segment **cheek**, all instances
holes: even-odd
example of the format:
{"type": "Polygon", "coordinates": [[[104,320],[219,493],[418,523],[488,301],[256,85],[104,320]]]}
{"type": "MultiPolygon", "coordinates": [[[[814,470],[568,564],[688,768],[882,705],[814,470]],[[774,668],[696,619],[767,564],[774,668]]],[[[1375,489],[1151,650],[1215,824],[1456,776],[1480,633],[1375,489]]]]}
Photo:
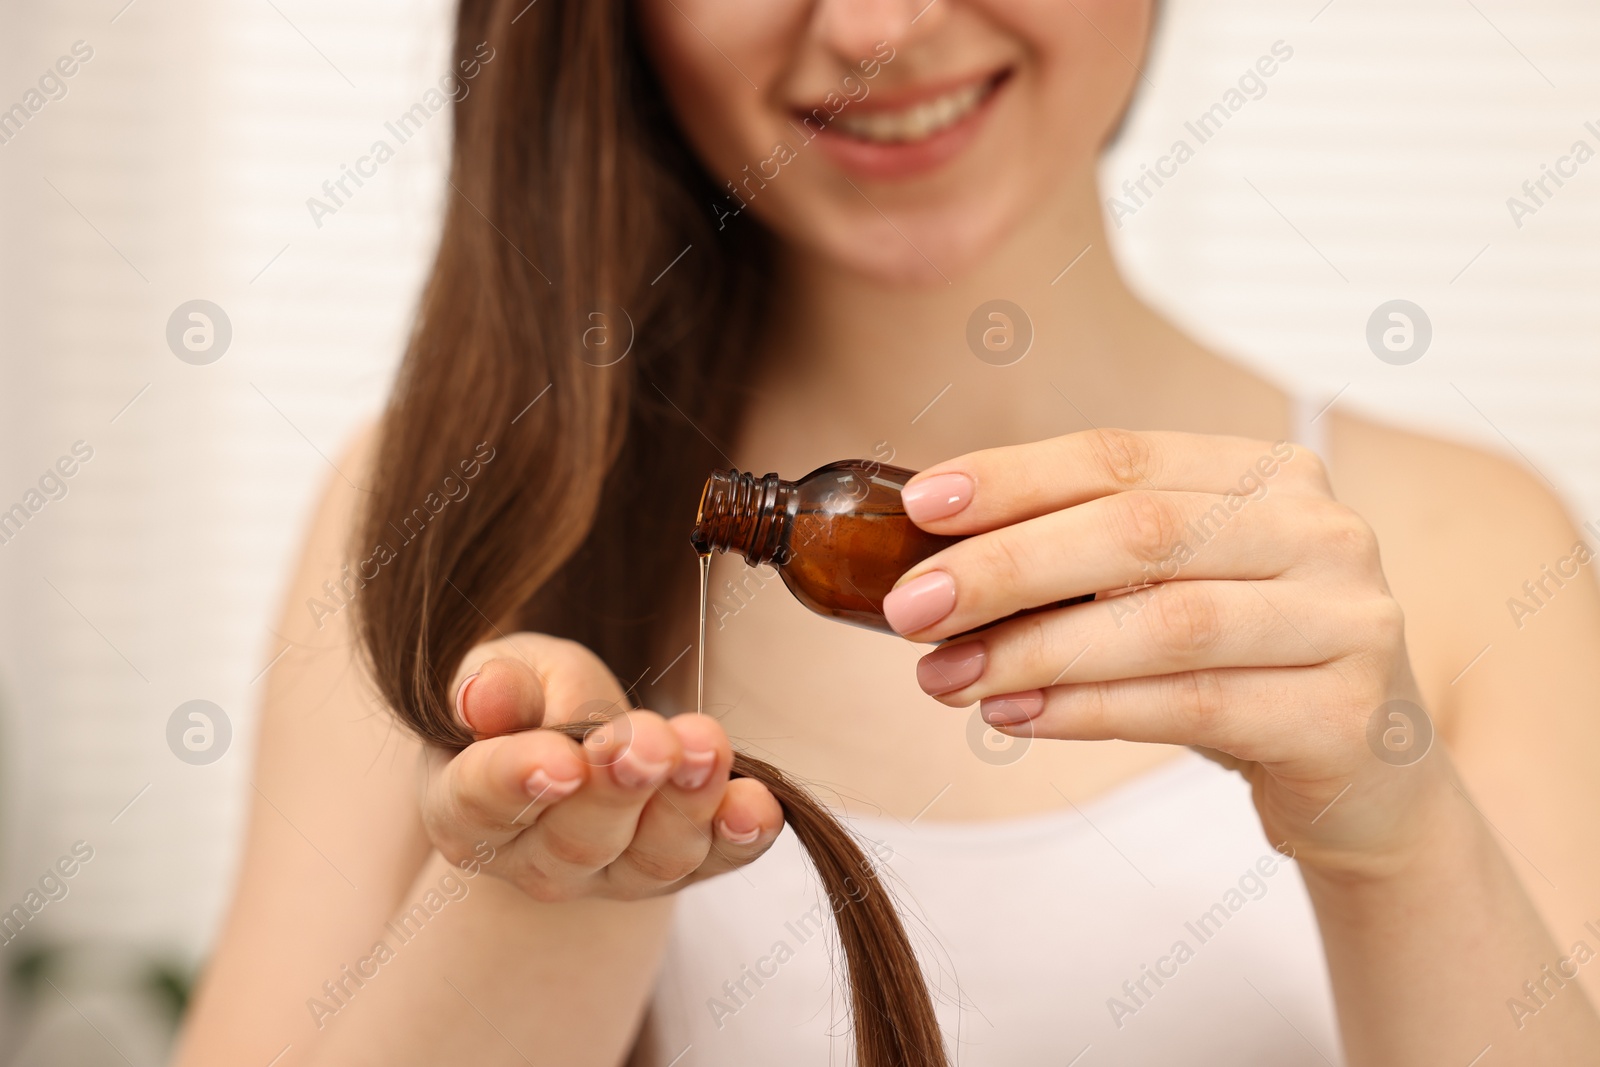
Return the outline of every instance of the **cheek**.
{"type": "MultiPolygon", "coordinates": [[[[1005,145],[1029,147],[1007,153],[1009,175],[996,175],[996,184],[1008,189],[1014,199],[1028,202],[1048,197],[1064,175],[1092,169],[1141,82],[1153,12],[1154,0],[1074,0],[1069,4],[1052,0],[979,0],[986,14],[1022,44],[1026,57],[1000,138],[1005,145]]],[[[1011,214],[1027,211],[1024,203],[1011,203],[1011,214]]]]}
{"type": "Polygon", "coordinates": [[[1090,42],[1116,50],[1135,62],[1144,48],[1156,5],[1156,0],[1011,0],[968,0],[969,4],[995,25],[1002,26],[1021,39],[1040,45],[1053,40],[1079,49],[1090,42]]]}
{"type": "Polygon", "coordinates": [[[748,162],[767,156],[772,150],[773,124],[762,93],[781,79],[793,41],[803,26],[807,5],[793,0],[779,0],[751,5],[742,0],[641,0],[637,8],[643,41],[681,131],[710,173],[720,181],[730,178],[748,162]]]}
{"type": "Polygon", "coordinates": [[[1098,135],[1097,124],[1113,122],[1142,76],[1154,11],[1154,0],[1073,0],[1069,4],[1050,0],[976,0],[986,15],[1022,43],[1039,84],[1033,103],[1056,125],[1066,125],[1098,135]]]}

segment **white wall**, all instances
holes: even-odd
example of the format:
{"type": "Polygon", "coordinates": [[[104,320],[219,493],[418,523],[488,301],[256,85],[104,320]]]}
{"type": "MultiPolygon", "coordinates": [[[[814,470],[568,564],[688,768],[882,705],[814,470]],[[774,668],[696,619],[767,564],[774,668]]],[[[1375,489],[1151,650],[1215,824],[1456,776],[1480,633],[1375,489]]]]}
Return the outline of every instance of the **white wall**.
{"type": "MultiPolygon", "coordinates": [[[[0,106],[7,106],[78,39],[95,55],[0,153],[0,508],[8,506],[80,438],[95,456],[0,554],[0,677],[4,692],[2,907],[79,838],[96,854],[26,938],[167,947],[191,958],[202,954],[221,914],[247,799],[258,672],[283,646],[269,629],[292,548],[332,456],[354,426],[376,410],[406,327],[437,221],[447,120],[441,115],[341,211],[315,227],[304,204],[445,69],[448,13],[444,0],[214,2],[80,0],[0,9],[0,106]],[[176,305],[199,296],[223,306],[235,331],[229,352],[208,367],[183,364],[166,348],[165,323],[176,305]],[[211,766],[187,766],[168,750],[164,729],[174,707],[196,697],[217,702],[233,721],[233,747],[211,766]]],[[[1592,355],[1600,334],[1600,160],[1592,163],[1518,229],[1505,200],[1581,137],[1600,149],[1600,64],[1600,7],[1571,0],[1177,0],[1133,126],[1104,169],[1111,188],[1156,158],[1276,40],[1295,49],[1267,86],[1115,234],[1139,284],[1201,335],[1278,379],[1341,395],[1340,403],[1524,455],[1568,495],[1578,515],[1600,518],[1600,372],[1592,355]],[[1364,342],[1368,314],[1395,296],[1423,305],[1435,326],[1431,352],[1410,367],[1380,363],[1364,342]]]]}
{"type": "Polygon", "coordinates": [[[1337,403],[1526,457],[1589,518],[1600,516],[1600,249],[1600,158],[1589,163],[1519,228],[1505,202],[1581,139],[1600,152],[1600,7],[1575,0],[1293,0],[1179,0],[1172,8],[1141,109],[1103,172],[1108,194],[1186,137],[1197,153],[1117,231],[1131,273],[1195,332],[1277,379],[1341,397],[1337,403]],[[1435,328],[1432,348],[1415,364],[1394,367],[1376,359],[1365,342],[1366,321],[1379,304],[1405,298],[1426,310],[1435,328]],[[1184,129],[1280,39],[1295,52],[1267,82],[1267,95],[1246,105],[1204,146],[1184,129]]]}
{"type": "Polygon", "coordinates": [[[13,140],[0,146],[0,367],[0,507],[8,507],[80,438],[95,450],[60,500],[49,503],[0,553],[0,638],[4,819],[0,907],[9,907],[74,840],[88,841],[96,856],[22,938],[0,949],[0,965],[43,941],[114,942],[200,955],[221,917],[247,803],[258,672],[284,645],[272,634],[284,576],[314,493],[353,426],[376,411],[400,346],[436,226],[449,118],[439,114],[344,208],[315,227],[304,201],[357,156],[448,67],[446,5],[435,0],[348,0],[332,6],[297,0],[227,4],[182,0],[96,1],[0,8],[6,106],[80,38],[95,54],[13,140]],[[222,759],[206,767],[180,763],[166,745],[166,720],[179,704],[198,697],[218,703],[232,720],[235,741],[222,759]],[[173,308],[196,297],[217,302],[233,322],[232,345],[216,363],[195,367],[173,357],[164,335],[173,308]]]}

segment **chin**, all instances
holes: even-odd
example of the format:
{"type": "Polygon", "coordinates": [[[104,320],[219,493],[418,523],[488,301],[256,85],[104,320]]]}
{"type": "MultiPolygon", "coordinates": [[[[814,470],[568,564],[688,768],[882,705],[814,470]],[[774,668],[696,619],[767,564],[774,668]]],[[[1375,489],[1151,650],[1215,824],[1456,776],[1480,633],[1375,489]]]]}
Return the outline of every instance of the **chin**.
{"type": "Polygon", "coordinates": [[[885,206],[887,218],[850,191],[860,206],[833,203],[819,210],[797,210],[767,221],[785,243],[802,251],[803,257],[822,270],[840,270],[873,284],[916,289],[949,287],[978,271],[1000,246],[1013,236],[1026,213],[989,188],[958,197],[942,197],[938,203],[885,206]],[[805,227],[786,225],[786,219],[806,219],[805,227]]]}

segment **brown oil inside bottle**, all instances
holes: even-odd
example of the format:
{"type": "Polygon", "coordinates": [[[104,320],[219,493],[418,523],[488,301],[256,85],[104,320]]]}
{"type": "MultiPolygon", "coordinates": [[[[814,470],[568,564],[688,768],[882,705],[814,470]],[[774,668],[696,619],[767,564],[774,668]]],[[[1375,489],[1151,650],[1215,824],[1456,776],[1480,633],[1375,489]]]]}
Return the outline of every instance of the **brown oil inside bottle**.
{"type": "MultiPolygon", "coordinates": [[[[900,491],[917,472],[868,460],[850,460],[825,465],[796,482],[785,481],[773,472],[761,477],[733,469],[713,471],[704,486],[691,539],[701,563],[700,667],[699,706],[704,710],[704,674],[710,554],[714,551],[738,551],[750,565],[772,564],[796,599],[816,613],[870,629],[894,634],[882,612],[883,599],[910,568],[962,538],[931,534],[916,526],[905,513],[900,491]]],[[[1095,600],[1090,594],[1018,611],[1013,617],[1095,600]]]]}
{"type": "Polygon", "coordinates": [[[906,570],[960,538],[932,535],[918,528],[905,513],[900,493],[915,471],[865,460],[831,463],[792,483],[770,473],[761,478],[735,470],[713,471],[704,487],[691,540],[700,561],[700,599],[697,708],[705,710],[705,665],[711,552],[738,550],[750,565],[772,564],[795,597],[813,612],[866,628],[893,633],[882,611],[883,599],[906,570]]]}
{"type": "Polygon", "coordinates": [[[863,459],[829,464],[792,483],[771,474],[759,478],[736,470],[713,471],[703,491],[692,540],[697,551],[708,556],[714,550],[739,551],[750,565],[772,564],[794,596],[815,613],[886,633],[893,632],[882,612],[883,600],[907,569],[960,539],[930,534],[917,527],[904,512],[900,491],[916,472],[863,459]]]}

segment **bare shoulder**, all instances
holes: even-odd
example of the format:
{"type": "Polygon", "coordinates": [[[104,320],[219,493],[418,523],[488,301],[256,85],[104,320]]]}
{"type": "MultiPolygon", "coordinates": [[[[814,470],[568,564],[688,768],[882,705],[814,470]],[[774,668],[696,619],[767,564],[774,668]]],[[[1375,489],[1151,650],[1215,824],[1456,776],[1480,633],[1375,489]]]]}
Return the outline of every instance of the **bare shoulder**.
{"type": "MultiPolygon", "coordinates": [[[[265,676],[266,691],[262,709],[258,786],[274,783],[292,799],[311,806],[343,849],[347,862],[363,868],[372,883],[381,875],[392,878],[394,834],[367,825],[368,815],[387,818],[361,798],[374,795],[389,799],[414,794],[419,746],[381,703],[367,675],[354,620],[361,586],[351,564],[358,547],[355,542],[378,441],[372,424],[360,427],[334,462],[304,540],[300,557],[286,588],[278,634],[286,651],[265,676]],[[321,809],[320,804],[339,804],[349,817],[321,809]]],[[[404,828],[406,820],[396,817],[391,825],[404,828]]],[[[331,856],[325,868],[339,866],[331,856]]]]}
{"type": "Polygon", "coordinates": [[[1423,508],[1420,514],[1441,517],[1484,513],[1495,507],[1511,504],[1532,509],[1525,517],[1550,521],[1565,513],[1554,487],[1522,459],[1411,430],[1371,418],[1335,412],[1333,416],[1334,442],[1339,468],[1377,488],[1406,488],[1404,495],[1423,508]]]}
{"type": "Polygon", "coordinates": [[[1592,555],[1578,521],[1544,478],[1519,459],[1411,431],[1371,419],[1342,414],[1334,419],[1329,456],[1335,495],[1364,516],[1377,533],[1387,579],[1408,616],[1407,636],[1425,691],[1442,696],[1435,704],[1446,714],[1471,687],[1462,688],[1463,672],[1485,666],[1492,675],[1496,661],[1520,660],[1525,668],[1542,655],[1559,656],[1566,640],[1555,635],[1600,637],[1600,594],[1590,566],[1592,555]],[[1552,639],[1517,648],[1534,614],[1545,614],[1552,639]]]}
{"type": "MultiPolygon", "coordinates": [[[[1545,479],[1522,462],[1369,421],[1343,417],[1332,430],[1332,478],[1336,495],[1365,516],[1377,533],[1386,575],[1406,614],[1406,640],[1429,711],[1475,808],[1485,817],[1552,933],[1576,930],[1586,921],[1600,888],[1600,851],[1594,847],[1593,811],[1600,810],[1600,714],[1600,585],[1595,579],[1596,526],[1572,515],[1545,479]]],[[[1592,995],[1600,996],[1600,982],[1584,977],[1592,995]]]]}
{"type": "Polygon", "coordinates": [[[307,533],[306,547],[336,546],[340,551],[348,547],[347,538],[353,532],[366,496],[378,446],[378,423],[368,420],[357,426],[331,464],[332,468],[324,479],[312,525],[307,533]]]}

